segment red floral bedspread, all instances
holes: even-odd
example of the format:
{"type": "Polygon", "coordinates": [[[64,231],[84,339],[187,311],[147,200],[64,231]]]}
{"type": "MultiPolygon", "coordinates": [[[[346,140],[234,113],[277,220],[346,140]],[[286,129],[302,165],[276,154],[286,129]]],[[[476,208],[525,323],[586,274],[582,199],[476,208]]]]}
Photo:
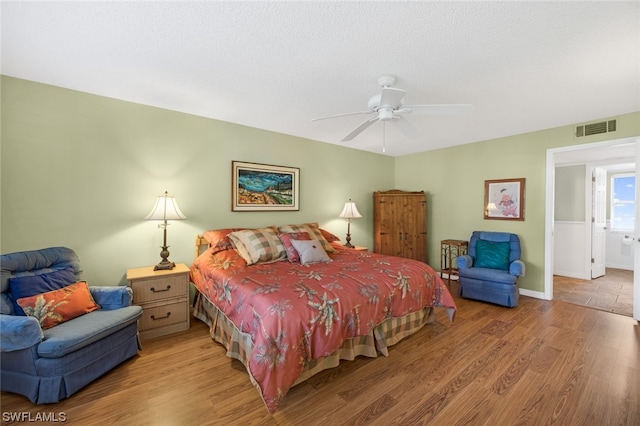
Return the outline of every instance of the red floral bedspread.
{"type": "Polygon", "coordinates": [[[305,266],[284,261],[248,266],[234,250],[225,250],[212,255],[210,249],[197,258],[191,267],[191,279],[199,291],[224,312],[240,331],[251,334],[254,349],[248,368],[261,389],[263,399],[270,412],[274,411],[281,400],[298,377],[306,361],[326,356],[337,350],[345,339],[370,333],[374,327],[389,317],[400,317],[427,307],[445,307],[452,321],[457,307],[450,293],[438,275],[430,266],[417,261],[342,248],[337,244],[338,253],[329,255],[333,261],[305,266]]]}

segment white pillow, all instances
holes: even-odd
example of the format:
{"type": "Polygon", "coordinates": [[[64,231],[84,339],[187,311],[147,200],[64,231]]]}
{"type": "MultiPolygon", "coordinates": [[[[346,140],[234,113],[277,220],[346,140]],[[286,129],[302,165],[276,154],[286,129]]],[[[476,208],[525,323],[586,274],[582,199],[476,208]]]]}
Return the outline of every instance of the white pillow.
{"type": "Polygon", "coordinates": [[[307,265],[312,263],[325,262],[330,262],[332,261],[318,240],[291,240],[291,243],[298,253],[300,257],[300,263],[303,265],[307,265]]]}

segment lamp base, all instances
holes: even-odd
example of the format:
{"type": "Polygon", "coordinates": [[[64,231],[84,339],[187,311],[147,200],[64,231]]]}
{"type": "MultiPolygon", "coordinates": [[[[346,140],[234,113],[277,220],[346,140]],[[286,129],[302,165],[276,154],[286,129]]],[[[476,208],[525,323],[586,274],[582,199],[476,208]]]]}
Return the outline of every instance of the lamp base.
{"type": "Polygon", "coordinates": [[[168,246],[162,246],[162,250],[160,254],[160,255],[162,259],[154,268],[154,272],[156,270],[171,270],[175,267],[175,263],[168,260],[169,255],[168,246]]]}
{"type": "Polygon", "coordinates": [[[172,270],[175,266],[175,264],[176,263],[163,260],[154,267],[154,271],[159,270],[172,270]]]}
{"type": "Polygon", "coordinates": [[[354,248],[354,246],[350,243],[351,239],[350,233],[347,233],[346,236],[346,244],[342,245],[345,247],[350,248],[354,248]]]}

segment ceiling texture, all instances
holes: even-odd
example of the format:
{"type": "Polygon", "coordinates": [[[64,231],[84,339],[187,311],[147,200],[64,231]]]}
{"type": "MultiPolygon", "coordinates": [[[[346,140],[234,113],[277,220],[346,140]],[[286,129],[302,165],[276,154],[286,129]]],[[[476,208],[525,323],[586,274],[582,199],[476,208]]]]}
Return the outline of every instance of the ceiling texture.
{"type": "Polygon", "coordinates": [[[640,2],[590,1],[567,2],[297,1],[147,1],[133,2],[1,1],[1,72],[5,75],[177,111],[377,153],[386,145],[385,155],[399,156],[565,125],[583,123],[640,110],[640,2]],[[398,78],[393,86],[407,91],[404,104],[474,104],[472,114],[444,117],[409,114],[407,118],[420,130],[421,136],[411,140],[395,126],[376,122],[351,141],[340,141],[369,116],[353,115],[314,122],[313,118],[366,110],[368,99],[381,92],[377,81],[380,74],[392,74],[398,78]]]}

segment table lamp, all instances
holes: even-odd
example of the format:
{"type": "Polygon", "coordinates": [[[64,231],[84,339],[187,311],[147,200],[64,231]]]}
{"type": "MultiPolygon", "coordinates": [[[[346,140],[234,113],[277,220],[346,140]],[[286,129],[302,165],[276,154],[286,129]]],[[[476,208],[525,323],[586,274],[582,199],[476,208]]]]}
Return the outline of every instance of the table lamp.
{"type": "Polygon", "coordinates": [[[164,195],[158,196],[153,210],[144,218],[148,220],[162,220],[163,222],[157,226],[163,229],[163,242],[162,251],[159,253],[162,259],[154,268],[154,270],[170,270],[175,267],[175,263],[168,260],[169,254],[167,242],[167,232],[168,220],[182,220],[187,218],[180,210],[174,196],[171,196],[165,191],[164,195]]]}
{"type": "Polygon", "coordinates": [[[342,211],[339,215],[340,218],[346,218],[348,221],[348,228],[346,236],[346,244],[343,245],[346,247],[351,248],[355,247],[350,243],[351,239],[350,232],[350,227],[351,219],[356,218],[361,218],[362,216],[358,211],[355,203],[350,199],[346,202],[342,211]]]}

